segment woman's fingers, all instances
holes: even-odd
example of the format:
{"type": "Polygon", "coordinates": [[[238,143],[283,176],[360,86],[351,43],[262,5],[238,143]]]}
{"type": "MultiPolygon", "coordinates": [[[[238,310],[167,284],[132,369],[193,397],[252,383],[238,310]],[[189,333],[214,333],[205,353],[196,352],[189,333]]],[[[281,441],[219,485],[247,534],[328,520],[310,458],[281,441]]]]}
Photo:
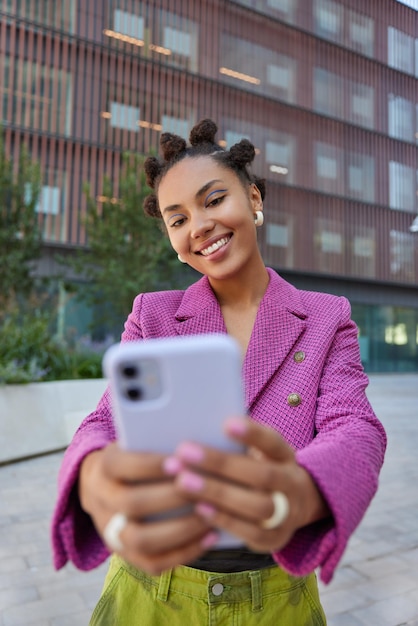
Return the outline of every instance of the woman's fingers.
{"type": "Polygon", "coordinates": [[[172,472],[170,468],[170,460],[163,463],[167,474],[176,475],[184,469],[181,465],[198,468],[202,472],[214,475],[258,490],[272,491],[279,489],[282,482],[286,479],[290,464],[294,463],[295,456],[292,449],[277,433],[249,421],[245,425],[246,431],[240,434],[240,441],[251,447],[252,454],[234,454],[211,448],[192,442],[185,442],[179,445],[175,454],[180,463],[179,468],[172,472]]]}
{"type": "Polygon", "coordinates": [[[205,503],[195,505],[197,512],[216,528],[221,529],[240,538],[248,547],[257,552],[274,552],[284,547],[292,537],[294,529],[291,523],[287,519],[278,528],[267,530],[259,523],[235,516],[223,510],[218,510],[205,503]]]}
{"type": "Polygon", "coordinates": [[[148,556],[160,554],[179,549],[189,543],[195,543],[200,540],[210,528],[207,521],[194,513],[174,518],[174,519],[155,521],[151,523],[143,523],[128,519],[128,522],[124,530],[121,534],[121,541],[125,547],[148,556]]]}
{"type": "Polygon", "coordinates": [[[116,510],[122,512],[129,517],[139,520],[162,514],[168,511],[183,509],[188,505],[190,509],[190,500],[181,495],[174,487],[172,478],[171,479],[156,483],[134,486],[124,485],[111,485],[107,495],[107,502],[116,510]]]}
{"type": "Polygon", "coordinates": [[[217,543],[219,536],[216,531],[210,530],[191,541],[189,536],[187,542],[164,552],[152,553],[145,553],[135,549],[126,548],[121,554],[128,562],[152,575],[159,575],[164,571],[182,564],[186,565],[192,562],[217,543]]]}
{"type": "Polygon", "coordinates": [[[102,462],[102,466],[104,474],[111,479],[123,482],[132,483],[140,481],[150,481],[159,479],[164,477],[162,466],[164,455],[153,453],[145,453],[131,452],[121,449],[117,443],[111,443],[103,451],[102,462]]]}
{"type": "Polygon", "coordinates": [[[248,418],[241,418],[235,417],[228,419],[225,423],[225,431],[227,435],[248,447],[252,447],[260,451],[266,456],[273,460],[280,461],[291,460],[294,456],[294,451],[289,445],[276,431],[269,427],[264,426],[248,418]]]}
{"type": "Polygon", "coordinates": [[[216,509],[220,509],[233,515],[238,516],[251,522],[260,523],[271,516],[273,512],[272,500],[269,493],[250,489],[236,484],[225,481],[221,481],[189,471],[184,471],[179,474],[176,480],[176,484],[180,492],[193,499],[197,502],[204,502],[213,505],[216,509]]]}
{"type": "MultiPolygon", "coordinates": [[[[150,523],[144,523],[128,517],[125,524],[118,534],[118,540],[121,544],[121,549],[117,551],[129,562],[154,575],[160,574],[165,569],[188,563],[199,556],[205,551],[215,545],[218,540],[218,533],[212,530],[210,524],[201,516],[192,513],[173,519],[157,521],[150,523]]],[[[108,524],[112,516],[108,514],[106,518],[108,524]]]]}

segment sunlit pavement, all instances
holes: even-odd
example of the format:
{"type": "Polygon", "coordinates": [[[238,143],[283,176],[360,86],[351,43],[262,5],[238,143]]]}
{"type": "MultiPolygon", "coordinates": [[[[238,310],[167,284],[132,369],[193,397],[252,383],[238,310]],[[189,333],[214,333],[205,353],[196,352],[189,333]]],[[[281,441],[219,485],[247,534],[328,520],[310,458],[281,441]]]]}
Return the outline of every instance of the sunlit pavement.
{"type": "MultiPolygon", "coordinates": [[[[320,585],[321,595],[329,626],[418,626],[418,375],[371,375],[369,397],[389,436],[389,445],[379,491],[363,521],[353,537],[332,583],[328,586],[320,585]]],[[[107,565],[88,573],[80,572],[70,565],[59,572],[53,570],[49,543],[49,523],[56,492],[56,476],[63,453],[55,454],[0,467],[0,626],[87,626],[93,608],[99,595],[107,565]]]]}

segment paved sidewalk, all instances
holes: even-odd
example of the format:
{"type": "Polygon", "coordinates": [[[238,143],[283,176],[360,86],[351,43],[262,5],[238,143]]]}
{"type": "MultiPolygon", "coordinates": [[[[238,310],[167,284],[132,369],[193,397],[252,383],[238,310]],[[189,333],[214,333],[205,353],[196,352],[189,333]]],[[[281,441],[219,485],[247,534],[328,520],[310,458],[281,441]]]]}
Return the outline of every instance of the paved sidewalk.
{"type": "MultiPolygon", "coordinates": [[[[378,415],[388,431],[389,445],[379,491],[362,523],[352,538],[347,551],[332,583],[328,587],[321,586],[321,595],[330,626],[418,626],[418,465],[416,452],[418,441],[418,375],[377,375],[371,377],[369,396],[378,415]]],[[[106,564],[90,573],[78,572],[71,565],[56,573],[52,568],[48,534],[50,517],[56,490],[56,477],[62,454],[58,453],[0,468],[0,626],[87,626],[91,612],[98,598],[106,569],[106,564]]]]}

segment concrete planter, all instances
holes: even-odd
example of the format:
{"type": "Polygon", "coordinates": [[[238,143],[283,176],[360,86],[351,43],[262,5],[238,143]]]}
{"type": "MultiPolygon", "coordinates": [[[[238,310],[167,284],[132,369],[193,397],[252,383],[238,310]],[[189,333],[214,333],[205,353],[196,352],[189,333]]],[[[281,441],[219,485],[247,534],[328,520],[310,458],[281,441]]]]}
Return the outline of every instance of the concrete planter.
{"type": "Polygon", "coordinates": [[[10,461],[66,447],[83,418],[94,409],[107,384],[103,378],[93,380],[76,380],[33,383],[26,385],[10,385],[0,386],[0,462],[10,461]]]}

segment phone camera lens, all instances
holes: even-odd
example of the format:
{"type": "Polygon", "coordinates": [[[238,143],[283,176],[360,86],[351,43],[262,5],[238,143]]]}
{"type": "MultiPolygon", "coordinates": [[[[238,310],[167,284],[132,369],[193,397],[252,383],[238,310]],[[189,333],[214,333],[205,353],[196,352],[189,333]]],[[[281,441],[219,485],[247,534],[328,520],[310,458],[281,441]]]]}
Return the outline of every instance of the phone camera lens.
{"type": "Polygon", "coordinates": [[[133,378],[137,376],[138,374],[138,369],[136,366],[132,365],[125,365],[123,368],[123,373],[126,378],[133,378]]]}
{"type": "Polygon", "coordinates": [[[141,389],[137,387],[131,387],[126,390],[126,393],[129,399],[135,401],[141,400],[143,393],[141,389]]]}

